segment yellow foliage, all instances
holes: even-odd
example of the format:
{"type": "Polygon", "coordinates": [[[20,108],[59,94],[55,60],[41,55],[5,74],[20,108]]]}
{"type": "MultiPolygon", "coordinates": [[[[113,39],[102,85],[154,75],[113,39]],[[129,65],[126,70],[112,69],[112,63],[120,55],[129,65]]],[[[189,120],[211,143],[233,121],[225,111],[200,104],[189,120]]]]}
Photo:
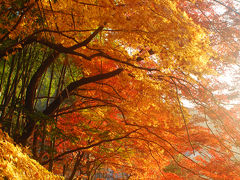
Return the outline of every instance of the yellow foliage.
{"type": "Polygon", "coordinates": [[[48,171],[43,167],[36,161],[32,159],[25,153],[23,148],[17,145],[14,145],[12,139],[11,139],[5,134],[1,131],[0,132],[0,179],[19,180],[35,180],[33,179],[40,180],[45,180],[50,179],[52,180],[63,179],[63,177],[57,176],[52,173],[48,171]]]}

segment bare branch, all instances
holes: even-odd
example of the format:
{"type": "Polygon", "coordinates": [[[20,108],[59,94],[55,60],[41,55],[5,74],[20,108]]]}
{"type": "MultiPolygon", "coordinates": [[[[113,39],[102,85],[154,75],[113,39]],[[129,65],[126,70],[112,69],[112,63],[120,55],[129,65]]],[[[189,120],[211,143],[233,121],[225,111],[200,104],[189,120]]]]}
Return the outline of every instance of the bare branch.
{"type": "MultiPolygon", "coordinates": [[[[83,147],[79,147],[71,150],[65,151],[65,152],[54,157],[52,160],[57,160],[62,157],[68,154],[82,150],[88,149],[93,147],[98,146],[101,144],[105,143],[119,140],[127,138],[133,133],[137,132],[140,129],[136,129],[136,130],[129,132],[125,135],[117,138],[108,139],[99,141],[99,142],[83,147]]],[[[48,160],[44,162],[43,161],[42,165],[48,164],[47,163],[51,160],[48,160]]]]}
{"type": "Polygon", "coordinates": [[[173,82],[175,86],[176,91],[176,95],[179,106],[182,116],[183,120],[184,120],[184,124],[186,129],[188,140],[192,148],[193,154],[195,155],[194,147],[193,146],[190,139],[189,131],[187,125],[186,120],[182,107],[179,97],[178,90],[177,86],[174,80],[172,79],[171,79],[173,82]]]}

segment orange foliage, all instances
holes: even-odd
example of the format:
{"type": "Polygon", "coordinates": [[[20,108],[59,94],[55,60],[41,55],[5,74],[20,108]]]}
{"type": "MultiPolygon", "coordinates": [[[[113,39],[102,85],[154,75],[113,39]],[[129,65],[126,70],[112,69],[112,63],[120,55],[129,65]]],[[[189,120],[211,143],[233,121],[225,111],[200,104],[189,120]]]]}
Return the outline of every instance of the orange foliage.
{"type": "MultiPolygon", "coordinates": [[[[32,120],[30,115],[26,115],[29,120],[23,126],[32,133],[23,131],[21,138],[27,133],[25,140],[35,131],[33,139],[29,144],[38,148],[40,152],[36,152],[35,156],[42,164],[52,166],[54,172],[58,174],[63,173],[67,177],[75,176],[92,178],[98,172],[108,169],[113,170],[117,173],[123,172],[133,179],[159,179],[230,178],[237,178],[239,174],[239,167],[232,168],[238,163],[233,160],[235,154],[231,151],[232,143],[226,142],[232,138],[226,129],[232,129],[236,122],[226,115],[226,111],[213,96],[210,78],[217,74],[215,68],[220,63],[210,44],[208,31],[198,24],[179,8],[182,1],[157,1],[153,0],[143,1],[126,0],[112,1],[103,0],[97,1],[59,0],[55,1],[43,0],[26,2],[23,7],[13,6],[10,1],[6,1],[2,21],[9,21],[7,15],[9,8],[17,9],[19,14],[7,24],[2,23],[0,28],[9,32],[2,33],[0,38],[5,44],[1,55],[6,56],[18,49],[36,43],[44,50],[49,48],[55,52],[49,56],[35,73],[38,83],[51,64],[56,63],[54,57],[60,56],[58,60],[66,67],[71,65],[82,71],[77,74],[78,81],[73,79],[61,85],[61,91],[55,94],[53,100],[42,113],[55,121],[51,123],[41,120],[38,124],[32,120]],[[51,150],[42,152],[42,143],[51,150]],[[5,43],[6,39],[14,41],[10,45],[5,43]],[[191,107],[186,107],[186,101],[192,103],[191,107]],[[66,55],[61,57],[59,53],[66,55]]],[[[29,101],[25,100],[25,108],[32,113],[36,110],[33,105],[37,98],[36,91],[39,84],[31,82],[29,86],[33,94],[29,101]]],[[[237,130],[232,130],[236,134],[239,139],[237,130]]]]}

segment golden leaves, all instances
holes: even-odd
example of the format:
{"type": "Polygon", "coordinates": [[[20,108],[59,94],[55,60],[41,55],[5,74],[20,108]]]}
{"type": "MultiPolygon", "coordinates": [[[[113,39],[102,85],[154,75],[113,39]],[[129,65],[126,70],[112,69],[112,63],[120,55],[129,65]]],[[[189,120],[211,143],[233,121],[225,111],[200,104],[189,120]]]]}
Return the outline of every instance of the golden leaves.
{"type": "Polygon", "coordinates": [[[50,179],[48,180],[57,179],[63,179],[62,177],[58,176],[55,175],[49,172],[37,162],[29,157],[26,153],[23,153],[23,149],[19,146],[15,146],[10,138],[1,131],[0,132],[0,178],[13,180],[16,179],[50,179]]]}

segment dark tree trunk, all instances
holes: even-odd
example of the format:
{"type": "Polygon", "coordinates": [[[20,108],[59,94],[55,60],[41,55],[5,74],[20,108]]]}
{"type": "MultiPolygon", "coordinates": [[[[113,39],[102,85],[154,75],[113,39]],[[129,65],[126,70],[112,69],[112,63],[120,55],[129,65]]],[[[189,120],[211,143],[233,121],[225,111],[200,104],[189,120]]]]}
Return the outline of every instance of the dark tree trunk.
{"type": "Polygon", "coordinates": [[[49,55],[47,59],[42,63],[31,79],[31,80],[27,88],[26,95],[25,103],[25,107],[27,115],[26,125],[21,136],[14,140],[18,143],[20,143],[24,146],[26,145],[27,139],[31,136],[34,129],[35,124],[36,124],[35,119],[33,119],[32,115],[34,112],[34,100],[36,95],[36,91],[40,81],[43,75],[49,67],[55,60],[58,57],[59,53],[57,52],[53,52],[53,53],[49,55]]]}

